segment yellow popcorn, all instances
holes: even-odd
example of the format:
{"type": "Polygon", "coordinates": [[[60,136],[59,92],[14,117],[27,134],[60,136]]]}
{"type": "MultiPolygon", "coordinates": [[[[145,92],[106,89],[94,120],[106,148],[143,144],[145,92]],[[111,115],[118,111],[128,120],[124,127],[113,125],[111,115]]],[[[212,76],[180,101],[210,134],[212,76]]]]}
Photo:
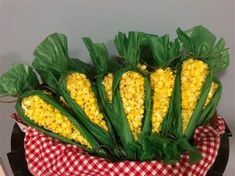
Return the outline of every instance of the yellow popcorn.
{"type": "Polygon", "coordinates": [[[94,92],[93,92],[91,84],[84,74],[78,73],[72,73],[67,76],[67,84],[66,82],[67,87],[72,99],[78,104],[88,117],[90,120],[105,130],[108,131],[108,128],[100,109],[94,92]]]}
{"type": "Polygon", "coordinates": [[[207,64],[200,60],[199,60],[191,58],[183,62],[181,73],[181,97],[182,109],[183,127],[183,131],[185,131],[186,127],[187,127],[198,100],[200,96],[202,87],[204,83],[209,72],[209,68],[207,64]]]}
{"type": "Polygon", "coordinates": [[[122,76],[120,83],[119,90],[120,88],[120,94],[124,110],[125,113],[133,136],[136,141],[137,139],[139,134],[140,134],[142,127],[142,121],[144,114],[144,108],[145,88],[145,81],[143,76],[139,73],[132,71],[126,71],[122,76]]]}
{"type": "Polygon", "coordinates": [[[154,71],[150,76],[150,81],[152,92],[152,132],[154,132],[159,133],[161,129],[161,125],[166,115],[169,108],[170,102],[174,87],[175,76],[172,69],[170,68],[162,69],[162,68],[154,71]]]}
{"type": "Polygon", "coordinates": [[[26,116],[37,124],[49,131],[53,132],[62,136],[68,139],[73,140],[89,148],[91,148],[91,146],[86,139],[82,136],[78,130],[68,119],[64,114],[54,107],[43,100],[43,99],[36,95],[34,95],[23,98],[22,103],[22,108],[26,116]]]}

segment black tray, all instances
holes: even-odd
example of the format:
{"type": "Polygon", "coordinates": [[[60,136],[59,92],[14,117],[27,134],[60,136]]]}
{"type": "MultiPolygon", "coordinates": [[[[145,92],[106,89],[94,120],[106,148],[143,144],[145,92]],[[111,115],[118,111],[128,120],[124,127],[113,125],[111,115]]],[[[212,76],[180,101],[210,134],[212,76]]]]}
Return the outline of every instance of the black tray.
{"type": "MultiPolygon", "coordinates": [[[[16,122],[13,128],[11,139],[11,150],[12,151],[7,154],[10,165],[14,175],[17,176],[29,176],[33,175],[28,171],[26,160],[25,158],[24,143],[24,137],[25,135],[20,129],[16,122]]],[[[213,165],[208,172],[206,176],[222,176],[226,167],[228,161],[229,153],[229,137],[232,136],[232,135],[229,129],[226,124],[226,131],[225,133],[221,135],[221,144],[215,161],[213,165]]]]}

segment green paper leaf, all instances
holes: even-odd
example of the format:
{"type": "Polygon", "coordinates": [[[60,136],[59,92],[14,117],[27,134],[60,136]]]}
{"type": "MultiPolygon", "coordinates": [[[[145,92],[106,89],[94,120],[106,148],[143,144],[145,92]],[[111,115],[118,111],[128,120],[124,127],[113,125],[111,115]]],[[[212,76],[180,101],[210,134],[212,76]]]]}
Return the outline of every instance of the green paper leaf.
{"type": "MultiPolygon", "coordinates": [[[[174,42],[170,42],[170,46],[168,50],[168,61],[166,61],[171,63],[172,60],[174,60],[180,56],[180,45],[178,39],[175,39],[174,42]]],[[[168,63],[167,65],[169,65],[168,63]]]]}
{"type": "Polygon", "coordinates": [[[183,46],[183,50],[184,49],[189,53],[193,53],[197,54],[196,53],[195,45],[189,36],[179,28],[176,30],[179,40],[182,42],[183,46]]]}
{"type": "Polygon", "coordinates": [[[143,60],[153,67],[164,67],[169,66],[178,56],[179,58],[179,45],[178,40],[173,41],[175,42],[170,42],[169,37],[169,35],[165,35],[160,37],[156,35],[146,34],[145,35],[144,41],[142,47],[144,51],[141,54],[142,60],[143,60]]]}
{"type": "Polygon", "coordinates": [[[139,160],[140,156],[141,146],[137,143],[128,143],[127,147],[128,147],[129,154],[128,159],[135,161],[139,160]]]}
{"type": "Polygon", "coordinates": [[[66,73],[69,69],[68,70],[70,63],[69,65],[68,49],[67,38],[66,36],[62,34],[55,33],[50,35],[43,41],[38,45],[34,52],[35,57],[35,61],[33,62],[33,66],[34,66],[36,70],[42,68],[50,70],[56,75],[60,75],[62,73],[66,73]],[[37,63],[36,65],[34,64],[37,63]]]}
{"type": "Polygon", "coordinates": [[[230,57],[227,49],[225,49],[225,43],[224,39],[220,39],[216,44],[212,50],[209,54],[207,61],[209,65],[213,68],[214,72],[222,71],[222,70],[226,69],[229,65],[230,61],[229,59],[230,57]]]}
{"type": "Polygon", "coordinates": [[[180,151],[177,147],[176,142],[173,140],[167,137],[162,136],[159,134],[152,134],[149,138],[151,145],[151,149],[155,156],[160,158],[165,163],[169,164],[173,164],[179,161],[181,152],[180,151]]]}
{"type": "Polygon", "coordinates": [[[215,73],[216,72],[223,70],[229,65],[229,54],[227,50],[226,48],[225,50],[225,43],[223,39],[220,39],[216,44],[216,39],[215,35],[210,32],[209,30],[202,26],[197,26],[185,31],[182,31],[179,27],[177,30],[178,37],[181,42],[181,45],[183,45],[182,50],[183,50],[185,55],[190,56],[197,58],[200,58],[208,63],[215,73]]]}
{"type": "Polygon", "coordinates": [[[164,119],[161,125],[161,133],[163,136],[167,136],[171,131],[172,125],[173,127],[174,119],[174,90],[173,88],[172,95],[170,101],[169,107],[165,118],[164,119]]]}
{"type": "MultiPolygon", "coordinates": [[[[150,38],[151,42],[152,45],[151,45],[153,53],[153,57],[155,60],[158,66],[162,67],[166,61],[167,57],[167,49],[165,45],[165,44],[167,41],[163,41],[166,40],[166,37],[161,39],[161,38],[157,36],[153,38],[150,38]]],[[[168,41],[169,43],[169,38],[168,36],[168,41]]]]}
{"type": "Polygon", "coordinates": [[[39,82],[35,73],[32,67],[22,64],[13,64],[9,71],[1,76],[0,79],[0,95],[7,96],[18,96],[24,92],[30,90],[32,90],[38,87],[39,86],[39,82]]]}
{"type": "Polygon", "coordinates": [[[139,62],[140,56],[140,48],[142,43],[143,37],[143,33],[139,32],[135,32],[131,31],[130,33],[129,31],[128,38],[125,33],[119,32],[115,37],[115,38],[114,42],[118,51],[119,55],[123,57],[128,63],[136,66],[139,62]]]}
{"type": "Polygon", "coordinates": [[[196,53],[195,54],[199,56],[203,56],[202,53],[205,54],[209,52],[213,47],[216,41],[216,39],[215,35],[210,32],[209,30],[202,26],[196,26],[190,29],[185,31],[185,32],[189,37],[193,43],[194,44],[196,53]]]}
{"type": "Polygon", "coordinates": [[[142,123],[143,125],[141,133],[139,136],[138,140],[139,140],[141,144],[141,142],[144,138],[145,135],[149,135],[150,134],[151,122],[151,108],[148,107],[151,107],[152,102],[151,89],[150,82],[146,76],[145,79],[145,93],[144,108],[145,108],[144,113],[144,117],[142,123]]]}
{"type": "Polygon", "coordinates": [[[93,43],[91,39],[87,37],[84,37],[83,40],[89,52],[91,58],[96,68],[97,73],[99,74],[107,72],[108,62],[108,58],[109,58],[107,49],[106,48],[104,44],[105,43],[93,43]]]}
{"type": "Polygon", "coordinates": [[[214,45],[216,41],[216,38],[209,30],[202,26],[196,26],[186,31],[182,31],[179,27],[177,30],[177,33],[179,38],[183,45],[183,49],[184,49],[190,54],[192,54],[196,56],[201,56],[201,57],[205,56],[210,52],[214,45]]]}
{"type": "Polygon", "coordinates": [[[177,67],[177,71],[175,81],[174,96],[173,94],[174,98],[173,100],[174,108],[173,106],[174,111],[175,121],[175,129],[173,129],[175,135],[178,137],[183,135],[182,127],[182,123],[181,108],[181,79],[180,75],[181,71],[180,63],[178,63],[177,67]]]}
{"type": "Polygon", "coordinates": [[[34,52],[35,58],[32,64],[36,71],[40,74],[42,81],[46,83],[52,88],[56,90],[58,89],[58,81],[61,75],[69,71],[70,61],[69,63],[68,51],[68,47],[66,35],[55,33],[50,35],[38,45],[34,52]]]}
{"type": "Polygon", "coordinates": [[[78,59],[73,58],[69,58],[68,54],[68,50],[67,37],[63,34],[62,34],[55,33],[50,35],[38,45],[34,52],[35,58],[32,64],[35,69],[39,74],[40,75],[43,82],[49,85],[54,91],[58,90],[58,86],[60,77],[70,71],[79,71],[79,72],[87,74],[88,78],[93,78],[94,76],[94,72],[92,68],[89,64],[85,63],[78,59]]]}
{"type": "Polygon", "coordinates": [[[194,164],[198,162],[202,159],[202,155],[201,154],[196,147],[192,146],[189,142],[187,138],[183,137],[184,138],[179,138],[176,142],[176,144],[178,148],[178,150],[182,153],[183,151],[187,151],[189,156],[190,163],[193,164],[194,164]]]}
{"type": "Polygon", "coordinates": [[[214,82],[218,85],[218,87],[214,95],[208,104],[202,112],[199,121],[198,119],[198,123],[199,127],[201,125],[205,125],[213,116],[216,110],[217,105],[220,99],[222,91],[222,85],[220,81],[218,79],[214,78],[213,81],[214,82]]]}

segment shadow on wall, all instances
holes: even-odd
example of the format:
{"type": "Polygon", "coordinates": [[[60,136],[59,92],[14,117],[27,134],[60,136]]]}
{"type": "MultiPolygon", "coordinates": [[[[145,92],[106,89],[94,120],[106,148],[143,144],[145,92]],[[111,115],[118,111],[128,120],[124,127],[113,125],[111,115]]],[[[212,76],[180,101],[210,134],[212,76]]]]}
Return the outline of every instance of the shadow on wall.
{"type": "MultiPolygon", "coordinates": [[[[69,56],[74,58],[78,58],[83,61],[89,64],[92,64],[92,62],[90,58],[89,54],[86,48],[82,49],[84,47],[79,47],[81,48],[77,48],[75,49],[69,50],[69,56]]],[[[105,41],[105,45],[109,53],[109,57],[112,58],[118,57],[117,56],[117,51],[115,45],[113,41],[113,39],[111,39],[106,42],[105,41]]],[[[95,42],[100,42],[98,41],[97,41],[95,42]]]]}
{"type": "MultiPolygon", "coordinates": [[[[12,64],[20,63],[31,64],[32,59],[29,60],[28,58],[22,58],[22,56],[18,54],[14,53],[8,53],[10,54],[3,55],[0,61],[1,61],[0,68],[0,72],[1,74],[5,73],[12,64]]],[[[33,59],[33,56],[32,57],[33,59]]]]}

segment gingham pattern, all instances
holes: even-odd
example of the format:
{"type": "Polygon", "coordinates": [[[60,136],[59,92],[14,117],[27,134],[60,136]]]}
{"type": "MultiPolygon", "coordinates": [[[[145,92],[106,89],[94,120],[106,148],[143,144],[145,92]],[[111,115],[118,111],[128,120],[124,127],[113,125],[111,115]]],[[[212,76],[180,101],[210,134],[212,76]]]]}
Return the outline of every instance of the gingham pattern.
{"type": "Polygon", "coordinates": [[[214,128],[210,126],[198,127],[195,132],[194,137],[194,141],[199,150],[201,151],[203,158],[199,163],[190,166],[188,155],[186,154],[182,154],[181,162],[171,165],[165,164],[159,161],[139,162],[131,162],[127,161],[115,163],[111,163],[101,158],[90,156],[84,152],[78,147],[72,145],[64,144],[43,134],[39,131],[30,127],[27,129],[24,143],[25,145],[26,158],[30,172],[34,175],[43,176],[79,176],[86,175],[90,176],[94,175],[107,176],[105,175],[122,176],[143,175],[149,176],[153,175],[168,176],[174,175],[181,176],[204,176],[212,165],[216,157],[220,143],[220,134],[224,133],[225,127],[223,119],[218,116],[214,124],[214,128]]]}

